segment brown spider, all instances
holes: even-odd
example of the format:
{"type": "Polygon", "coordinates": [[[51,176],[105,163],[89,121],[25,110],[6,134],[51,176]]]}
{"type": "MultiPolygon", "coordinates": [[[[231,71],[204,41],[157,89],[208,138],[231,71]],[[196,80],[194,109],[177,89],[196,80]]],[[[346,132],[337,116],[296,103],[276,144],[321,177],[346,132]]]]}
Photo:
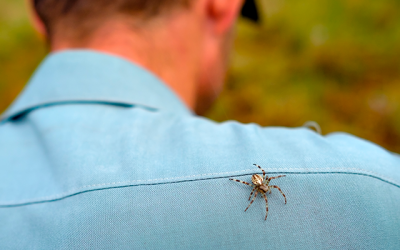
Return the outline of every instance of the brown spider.
{"type": "Polygon", "coordinates": [[[258,192],[260,192],[263,196],[265,200],[266,204],[266,213],[265,220],[267,219],[268,211],[268,202],[266,194],[267,192],[271,193],[272,188],[274,188],[278,189],[285,199],[285,205],[286,203],[286,197],[285,195],[279,187],[275,185],[268,185],[271,180],[287,176],[285,175],[281,175],[273,177],[267,177],[265,172],[259,165],[255,164],[253,164],[262,170],[263,174],[262,178],[260,175],[256,174],[252,175],[252,184],[240,180],[234,179],[228,179],[230,180],[242,183],[249,186],[253,187],[248,200],[250,200],[254,192],[254,196],[247,208],[246,207],[245,212],[251,205],[254,201],[257,196],[258,192]]]}

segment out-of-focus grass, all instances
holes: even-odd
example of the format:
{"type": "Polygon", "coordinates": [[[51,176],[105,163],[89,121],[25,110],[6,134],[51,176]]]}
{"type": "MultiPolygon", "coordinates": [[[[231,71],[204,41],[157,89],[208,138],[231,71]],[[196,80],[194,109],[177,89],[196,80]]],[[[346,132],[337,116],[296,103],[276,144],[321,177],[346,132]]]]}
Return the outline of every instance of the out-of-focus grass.
{"type": "Polygon", "coordinates": [[[45,55],[45,46],[34,31],[29,22],[27,7],[24,0],[2,0],[0,3],[0,113],[6,109],[20,92],[34,70],[45,55]]]}
{"type": "MultiPolygon", "coordinates": [[[[377,1],[355,0],[260,0],[263,14],[263,23],[258,26],[241,19],[238,25],[238,36],[236,40],[227,85],[219,100],[207,116],[218,121],[233,119],[246,123],[255,122],[265,126],[301,126],[305,121],[314,120],[320,124],[324,134],[335,131],[344,131],[375,142],[392,151],[400,152],[400,2],[396,0],[383,0],[377,1]]],[[[36,66],[45,55],[45,47],[29,25],[26,8],[23,0],[3,0],[0,5],[0,113],[8,106],[21,90],[36,66]]]]}
{"type": "Polygon", "coordinates": [[[207,116],[220,122],[227,119],[235,119],[245,123],[255,122],[265,126],[300,126],[309,119],[320,123],[324,134],[336,131],[344,131],[375,142],[392,151],[400,152],[400,2],[392,0],[371,1],[353,0],[261,0],[264,12],[264,23],[259,27],[243,21],[238,24],[238,37],[236,41],[232,64],[226,88],[213,110],[207,116]]]}

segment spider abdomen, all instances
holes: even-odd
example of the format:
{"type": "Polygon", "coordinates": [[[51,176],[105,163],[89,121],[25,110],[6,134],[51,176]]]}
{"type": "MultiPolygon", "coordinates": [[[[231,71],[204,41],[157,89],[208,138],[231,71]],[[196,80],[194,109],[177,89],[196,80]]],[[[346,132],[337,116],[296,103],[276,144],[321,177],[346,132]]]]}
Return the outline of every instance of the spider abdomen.
{"type": "Polygon", "coordinates": [[[260,175],[256,174],[255,174],[253,175],[252,176],[252,180],[253,184],[257,185],[258,186],[262,185],[263,183],[263,179],[260,175]]]}

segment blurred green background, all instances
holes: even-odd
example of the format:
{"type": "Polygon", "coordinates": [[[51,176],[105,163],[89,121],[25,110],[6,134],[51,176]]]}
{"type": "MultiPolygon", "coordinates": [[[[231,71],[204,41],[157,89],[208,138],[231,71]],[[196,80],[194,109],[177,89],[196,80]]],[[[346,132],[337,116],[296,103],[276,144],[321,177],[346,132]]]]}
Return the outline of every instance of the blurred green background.
{"type": "MultiPolygon", "coordinates": [[[[301,126],[305,121],[312,120],[318,122],[324,134],[336,131],[344,131],[374,142],[392,151],[400,153],[400,0],[369,1],[365,0],[259,0],[259,6],[262,12],[263,21],[261,25],[256,25],[246,20],[239,20],[236,39],[226,86],[224,91],[214,107],[206,116],[216,121],[235,120],[245,123],[254,122],[266,126],[301,126]]],[[[4,111],[22,89],[34,70],[47,53],[45,44],[34,31],[29,22],[28,11],[24,0],[0,0],[0,112],[4,111]]]]}

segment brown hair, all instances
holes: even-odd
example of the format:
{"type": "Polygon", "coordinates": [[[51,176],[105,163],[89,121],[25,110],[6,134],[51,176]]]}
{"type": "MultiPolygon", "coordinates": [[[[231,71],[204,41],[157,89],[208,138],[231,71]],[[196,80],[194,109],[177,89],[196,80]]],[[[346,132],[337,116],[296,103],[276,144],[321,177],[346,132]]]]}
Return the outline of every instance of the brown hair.
{"type": "Polygon", "coordinates": [[[89,36],[96,28],[106,21],[117,16],[125,18],[134,17],[143,21],[146,21],[152,18],[160,15],[177,6],[188,6],[190,0],[34,0],[34,7],[39,17],[43,22],[49,37],[50,41],[55,33],[61,33],[67,37],[72,37],[75,39],[82,40],[89,36]]]}

